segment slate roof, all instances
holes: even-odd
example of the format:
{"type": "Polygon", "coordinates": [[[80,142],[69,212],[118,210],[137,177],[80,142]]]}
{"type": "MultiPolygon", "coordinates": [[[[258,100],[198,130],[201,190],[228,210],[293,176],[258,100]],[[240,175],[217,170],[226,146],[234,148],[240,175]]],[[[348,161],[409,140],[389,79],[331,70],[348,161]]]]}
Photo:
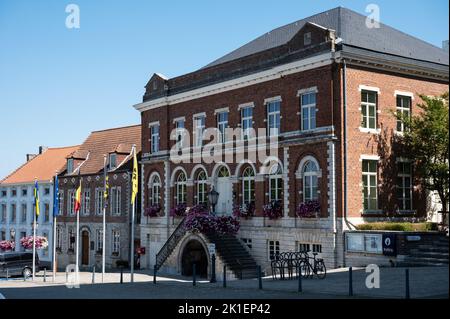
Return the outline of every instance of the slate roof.
{"type": "MultiPolygon", "coordinates": [[[[141,125],[137,125],[131,126],[115,128],[105,130],[92,132],[80,147],[77,153],[88,154],[87,159],[81,163],[80,174],[95,174],[101,172],[104,166],[104,155],[113,152],[128,154],[130,153],[133,145],[136,145],[137,153],[141,152],[141,125]]],[[[73,173],[78,175],[78,170],[73,173]]],[[[80,166],[74,168],[76,169],[80,166]]]]}
{"type": "Polygon", "coordinates": [[[66,162],[66,157],[76,152],[79,146],[69,146],[71,147],[49,148],[21,166],[5,178],[0,183],[1,185],[14,184],[33,183],[35,178],[40,182],[47,182],[51,180],[57,171],[61,172],[65,168],[66,162]]]}
{"type": "Polygon", "coordinates": [[[342,7],[332,9],[275,29],[265,34],[205,66],[205,68],[217,65],[283,45],[290,41],[297,32],[304,26],[306,22],[311,22],[326,28],[335,30],[338,37],[342,38],[345,45],[366,49],[386,54],[404,57],[446,65],[449,64],[449,54],[440,48],[402,32],[384,24],[380,23],[380,28],[374,28],[370,29],[366,27],[366,16],[342,7]]]}

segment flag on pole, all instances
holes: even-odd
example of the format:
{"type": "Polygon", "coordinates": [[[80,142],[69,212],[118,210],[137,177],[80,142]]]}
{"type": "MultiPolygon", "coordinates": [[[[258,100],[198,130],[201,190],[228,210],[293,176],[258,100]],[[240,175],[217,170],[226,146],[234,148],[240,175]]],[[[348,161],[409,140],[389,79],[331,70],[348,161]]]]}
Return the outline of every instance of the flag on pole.
{"type": "Polygon", "coordinates": [[[77,188],[75,196],[75,200],[74,209],[75,213],[79,213],[79,212],[81,208],[81,178],[80,180],[79,187],[77,188]]]}
{"type": "Polygon", "coordinates": [[[107,206],[109,195],[109,178],[106,172],[106,168],[105,166],[104,181],[104,193],[103,195],[104,199],[104,203],[103,204],[105,209],[107,206]]]}
{"type": "Polygon", "coordinates": [[[59,190],[58,179],[58,175],[55,175],[54,183],[54,187],[53,210],[53,216],[56,217],[59,215],[59,190]]]}
{"type": "Polygon", "coordinates": [[[35,180],[34,195],[34,202],[36,210],[36,216],[39,216],[40,212],[39,205],[40,207],[39,200],[39,191],[38,184],[37,180],[35,180]]]}
{"type": "Polygon", "coordinates": [[[133,153],[133,163],[132,182],[132,192],[131,203],[134,203],[138,192],[138,166],[136,152],[136,148],[134,145],[132,151],[133,153]]]}

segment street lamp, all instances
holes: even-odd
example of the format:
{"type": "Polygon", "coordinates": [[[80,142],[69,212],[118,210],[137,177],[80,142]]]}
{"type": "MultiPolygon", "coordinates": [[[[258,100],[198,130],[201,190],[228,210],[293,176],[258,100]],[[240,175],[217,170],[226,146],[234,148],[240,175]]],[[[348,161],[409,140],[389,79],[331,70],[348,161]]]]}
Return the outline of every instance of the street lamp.
{"type": "MultiPolygon", "coordinates": [[[[13,228],[11,229],[10,230],[10,237],[12,243],[13,241],[15,247],[15,239],[16,232],[14,228],[13,228]]],[[[15,250],[15,248],[14,246],[12,250],[15,250]]]]}
{"type": "Polygon", "coordinates": [[[208,200],[210,204],[212,207],[212,213],[215,214],[215,205],[217,204],[218,200],[219,194],[214,188],[214,186],[212,186],[212,188],[210,192],[208,194],[208,200]]]}

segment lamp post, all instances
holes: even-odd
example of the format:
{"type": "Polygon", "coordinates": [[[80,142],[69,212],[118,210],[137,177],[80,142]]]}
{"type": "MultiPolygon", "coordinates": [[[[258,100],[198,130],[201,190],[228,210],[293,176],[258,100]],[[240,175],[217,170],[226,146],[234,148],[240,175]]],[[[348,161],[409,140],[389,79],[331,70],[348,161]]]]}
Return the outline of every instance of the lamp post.
{"type": "Polygon", "coordinates": [[[212,213],[215,214],[215,207],[217,203],[219,195],[219,194],[214,188],[214,186],[212,186],[212,188],[210,192],[208,194],[208,200],[210,204],[212,207],[212,213]]]}
{"type": "Polygon", "coordinates": [[[14,244],[14,248],[12,249],[14,252],[15,248],[15,244],[16,238],[15,239],[16,232],[14,228],[13,227],[10,231],[10,234],[11,242],[15,243],[14,244]]]}

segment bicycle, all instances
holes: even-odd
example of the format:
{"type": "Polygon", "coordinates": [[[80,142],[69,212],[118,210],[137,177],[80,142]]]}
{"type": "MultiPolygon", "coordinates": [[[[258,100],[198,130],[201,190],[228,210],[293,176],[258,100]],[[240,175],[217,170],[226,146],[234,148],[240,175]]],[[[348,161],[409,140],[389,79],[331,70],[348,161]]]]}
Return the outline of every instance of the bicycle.
{"type": "Polygon", "coordinates": [[[313,264],[309,261],[311,258],[306,251],[305,256],[299,265],[299,269],[300,275],[305,278],[311,277],[312,278],[314,274],[320,279],[324,279],[326,276],[326,267],[324,262],[322,258],[316,258],[316,257],[318,253],[313,253],[313,264]]]}

